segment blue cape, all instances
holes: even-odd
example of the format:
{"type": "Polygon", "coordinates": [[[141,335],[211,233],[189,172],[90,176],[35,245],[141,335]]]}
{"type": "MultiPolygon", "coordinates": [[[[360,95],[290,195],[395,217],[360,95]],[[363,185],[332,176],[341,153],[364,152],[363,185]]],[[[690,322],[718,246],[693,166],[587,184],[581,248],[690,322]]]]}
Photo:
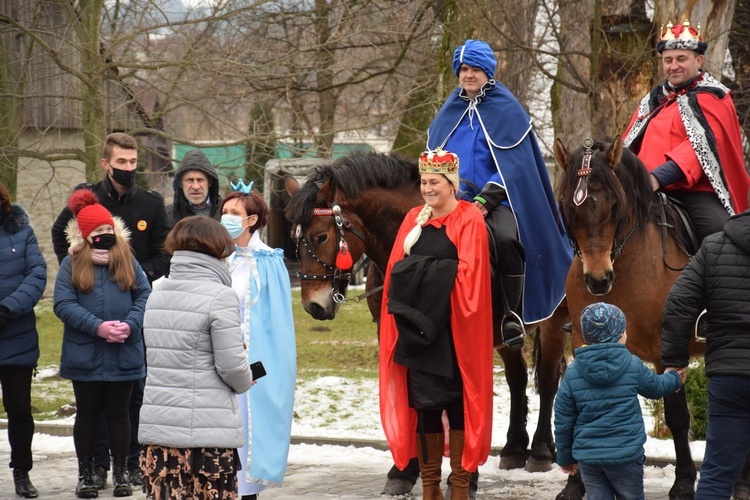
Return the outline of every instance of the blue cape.
{"type": "MultiPolygon", "coordinates": [[[[531,126],[531,119],[511,92],[500,83],[491,81],[483,96],[478,99],[474,123],[481,124],[495,167],[508,196],[510,206],[516,217],[521,242],[525,248],[526,260],[523,318],[526,323],[537,322],[550,317],[565,295],[565,282],[572,258],[573,251],[561,220],[544,161],[531,126]]],[[[427,148],[433,150],[445,144],[471,106],[471,101],[461,96],[460,86],[449,97],[430,126],[428,133],[427,148]]],[[[459,159],[459,177],[464,178],[462,172],[469,167],[459,159]]]]}

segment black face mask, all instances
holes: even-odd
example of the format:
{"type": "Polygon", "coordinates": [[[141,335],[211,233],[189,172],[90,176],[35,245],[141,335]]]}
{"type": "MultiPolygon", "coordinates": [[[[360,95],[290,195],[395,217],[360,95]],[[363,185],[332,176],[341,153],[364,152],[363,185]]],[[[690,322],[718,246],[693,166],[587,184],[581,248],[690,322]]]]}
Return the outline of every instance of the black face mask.
{"type": "Polygon", "coordinates": [[[92,241],[91,245],[93,249],[108,250],[113,246],[115,242],[115,235],[110,233],[105,233],[90,237],[92,241]]]}
{"type": "Polygon", "coordinates": [[[111,178],[120,185],[127,189],[133,186],[135,178],[137,171],[136,169],[129,171],[127,171],[112,167],[111,178]]]}

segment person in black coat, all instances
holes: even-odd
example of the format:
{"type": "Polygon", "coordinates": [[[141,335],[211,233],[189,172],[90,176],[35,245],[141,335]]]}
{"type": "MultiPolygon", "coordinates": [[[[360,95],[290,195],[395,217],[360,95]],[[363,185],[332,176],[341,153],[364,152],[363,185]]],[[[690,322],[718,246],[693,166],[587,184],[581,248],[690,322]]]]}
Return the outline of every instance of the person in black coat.
{"type": "Polygon", "coordinates": [[[746,457],[750,449],[750,209],[732,217],[726,222],[722,231],[706,237],[700,249],[673,285],[664,307],[662,342],[662,362],[667,370],[687,366],[689,359],[688,349],[694,323],[702,311],[706,310],[706,343],[705,370],[708,377],[708,420],[706,448],[695,498],[730,498],[746,457]]]}
{"type": "Polygon", "coordinates": [[[166,208],[170,227],[174,227],[179,220],[189,216],[200,215],[208,216],[220,221],[221,215],[222,198],[219,194],[219,178],[216,170],[202,151],[195,149],[187,152],[181,161],[174,177],[173,184],[174,193],[173,204],[166,208]]]}
{"type": "MultiPolygon", "coordinates": [[[[164,275],[168,271],[169,257],[162,247],[170,230],[163,198],[159,193],[139,187],[135,182],[137,168],[138,144],[134,138],[124,133],[111,133],[105,139],[100,165],[106,173],[105,178],[98,183],[77,185],[75,189],[85,188],[94,192],[100,204],[113,215],[122,219],[130,233],[130,245],[135,257],[151,283],[164,275]]],[[[140,485],[141,480],[138,459],[140,448],[137,438],[139,415],[145,382],[145,378],[136,383],[132,390],[130,411],[131,437],[128,465],[133,485],[140,485]]],[[[51,229],[53,246],[59,264],[68,255],[69,243],[66,237],[66,228],[74,221],[73,213],[65,206],[51,229]]],[[[98,444],[95,459],[95,472],[98,489],[104,489],[110,464],[107,446],[106,421],[102,416],[99,422],[98,444]]]]}
{"type": "Polygon", "coordinates": [[[31,410],[31,379],[40,354],[34,307],[40,299],[45,288],[47,278],[46,265],[25,211],[18,205],[12,204],[8,190],[0,182],[0,384],[2,388],[2,399],[8,419],[8,438],[11,449],[10,455],[16,494],[25,498],[35,498],[39,495],[28,477],[33,465],[31,447],[34,430],[34,422],[31,410]]]}

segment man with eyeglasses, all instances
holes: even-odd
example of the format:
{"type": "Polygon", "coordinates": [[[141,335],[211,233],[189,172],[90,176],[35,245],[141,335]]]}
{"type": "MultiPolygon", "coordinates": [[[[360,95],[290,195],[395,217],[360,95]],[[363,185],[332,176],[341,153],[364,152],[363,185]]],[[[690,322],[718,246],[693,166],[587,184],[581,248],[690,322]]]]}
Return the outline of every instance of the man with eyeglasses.
{"type": "MultiPolygon", "coordinates": [[[[100,203],[113,215],[121,218],[131,233],[130,243],[135,257],[151,282],[163,276],[168,268],[169,256],[163,251],[163,244],[170,230],[163,198],[158,192],[139,187],[135,182],[138,158],[138,144],[134,138],[124,133],[113,133],[106,136],[100,164],[106,175],[100,182],[79,184],[75,189],[87,188],[95,193],[100,203]]],[[[131,483],[140,487],[141,476],[138,458],[140,447],[137,441],[137,432],[145,378],[134,385],[130,403],[131,438],[127,464],[131,483]]],[[[94,463],[95,482],[98,489],[105,489],[110,465],[105,419],[100,417],[97,435],[97,447],[94,463]]],[[[66,237],[66,228],[74,217],[69,208],[65,207],[58,216],[51,230],[53,246],[59,265],[68,253],[69,243],[66,237]]]]}

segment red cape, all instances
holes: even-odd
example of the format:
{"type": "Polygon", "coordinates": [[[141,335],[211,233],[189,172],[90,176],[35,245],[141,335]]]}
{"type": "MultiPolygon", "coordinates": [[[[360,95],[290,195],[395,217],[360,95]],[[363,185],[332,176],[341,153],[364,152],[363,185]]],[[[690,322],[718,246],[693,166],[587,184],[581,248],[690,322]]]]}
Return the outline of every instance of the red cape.
{"type": "MultiPolygon", "coordinates": [[[[701,165],[689,140],[679,112],[677,101],[672,101],[651,117],[638,148],[631,148],[650,171],[670,159],[678,165],[685,175],[685,180],[668,186],[664,191],[714,191],[701,165]]],[[[713,134],[719,161],[725,177],[735,213],[741,213],[748,208],[748,191],[750,187],[750,178],[745,169],[742,142],[739,124],[734,104],[729,93],[722,98],[708,92],[698,92],[696,95],[699,106],[713,134]]],[[[641,111],[637,108],[622,138],[626,138],[641,111]]]]}
{"type": "MultiPolygon", "coordinates": [[[[485,462],[489,454],[491,443],[493,404],[493,344],[492,311],[487,231],[483,217],[478,209],[466,201],[459,201],[459,205],[448,215],[430,220],[428,224],[438,227],[445,226],[447,236],[456,247],[459,258],[458,271],[451,297],[451,328],[459,367],[463,379],[464,389],[465,441],[462,463],[464,470],[474,471],[485,462]]],[[[393,264],[404,257],[403,244],[405,237],[415,224],[416,218],[422,205],[411,210],[406,216],[397,235],[386,271],[381,313],[379,374],[381,422],[396,465],[403,470],[410,459],[417,454],[416,444],[417,414],[408,404],[406,368],[393,361],[398,334],[394,318],[386,308],[393,264]]]]}

